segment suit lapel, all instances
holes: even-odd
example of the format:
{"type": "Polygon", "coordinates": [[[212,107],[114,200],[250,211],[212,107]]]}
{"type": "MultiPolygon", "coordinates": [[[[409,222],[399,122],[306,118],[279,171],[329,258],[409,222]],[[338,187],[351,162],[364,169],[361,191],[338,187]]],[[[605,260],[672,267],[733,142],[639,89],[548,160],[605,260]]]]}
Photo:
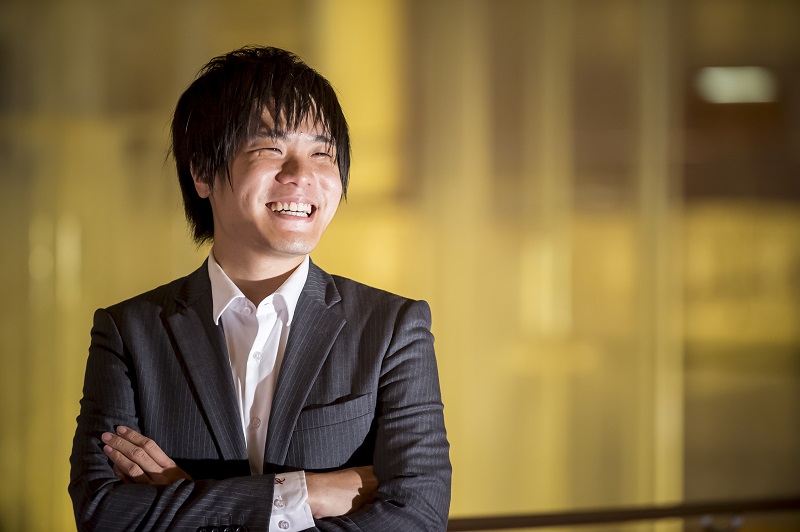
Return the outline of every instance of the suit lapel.
{"type": "Polygon", "coordinates": [[[166,324],[171,333],[177,348],[177,353],[197,403],[203,414],[224,460],[247,460],[246,444],[242,431],[225,341],[221,327],[214,324],[211,287],[206,262],[202,267],[187,277],[176,298],[176,307],[174,312],[166,317],[166,324]]]}
{"type": "Polygon", "coordinates": [[[311,262],[307,281],[296,306],[279,374],[271,410],[265,453],[264,473],[275,472],[285,462],[293,430],[300,412],[323,364],[337,336],[345,324],[345,320],[336,305],[341,299],[331,277],[311,262]]]}

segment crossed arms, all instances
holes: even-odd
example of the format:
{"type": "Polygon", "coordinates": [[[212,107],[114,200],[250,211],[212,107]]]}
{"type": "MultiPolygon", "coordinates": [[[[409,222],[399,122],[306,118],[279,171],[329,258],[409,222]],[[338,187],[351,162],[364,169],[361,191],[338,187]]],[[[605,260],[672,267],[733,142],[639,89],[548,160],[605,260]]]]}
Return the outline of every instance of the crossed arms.
{"type": "MultiPolygon", "coordinates": [[[[127,427],[119,426],[114,433],[106,432],[100,437],[104,443],[103,450],[112,462],[114,474],[125,484],[169,485],[180,480],[194,480],[163,452],[156,442],[127,427]]],[[[377,487],[377,479],[371,466],[359,466],[326,473],[306,473],[306,479],[308,494],[308,503],[315,519],[345,515],[361,508],[367,503],[372,501],[373,494],[377,487]]]]}

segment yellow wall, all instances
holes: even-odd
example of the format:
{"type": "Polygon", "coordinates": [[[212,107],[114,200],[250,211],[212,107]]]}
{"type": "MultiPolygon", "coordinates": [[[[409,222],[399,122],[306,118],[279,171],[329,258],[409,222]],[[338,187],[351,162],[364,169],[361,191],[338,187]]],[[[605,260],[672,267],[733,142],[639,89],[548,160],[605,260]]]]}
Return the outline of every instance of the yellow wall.
{"type": "MultiPolygon", "coordinates": [[[[69,455],[93,311],[194,270],[208,253],[190,243],[170,159],[165,161],[170,114],[179,94],[209,57],[252,42],[291,48],[328,77],[339,92],[352,129],[354,157],[350,194],[313,258],[327,270],[431,303],[454,471],[452,516],[464,516],[676,501],[687,495],[708,498],[797,492],[798,403],[800,216],[797,199],[684,201],[681,182],[683,73],[679,51],[686,41],[673,21],[692,18],[713,47],[726,47],[726,34],[712,23],[729,10],[709,0],[691,18],[684,2],[616,0],[304,0],[211,0],[191,2],[56,0],[31,3],[20,0],[0,4],[0,229],[4,250],[0,270],[0,394],[0,530],[74,530],[67,491],[69,455]],[[778,443],[744,449],[701,430],[707,421],[737,417],[724,405],[696,414],[690,407],[717,389],[734,396],[755,381],[729,379],[734,370],[719,371],[732,349],[742,361],[765,360],[764,396],[778,402],[769,440],[778,443]],[[735,489],[696,476],[707,453],[751,460],[757,481],[734,476],[735,489]],[[706,361],[698,372],[686,353],[706,361]]],[[[756,3],[776,22],[798,13],[791,3],[736,1],[731,25],[744,24],[756,3]]],[[[774,54],[800,50],[780,27],[772,26],[774,54]]]]}

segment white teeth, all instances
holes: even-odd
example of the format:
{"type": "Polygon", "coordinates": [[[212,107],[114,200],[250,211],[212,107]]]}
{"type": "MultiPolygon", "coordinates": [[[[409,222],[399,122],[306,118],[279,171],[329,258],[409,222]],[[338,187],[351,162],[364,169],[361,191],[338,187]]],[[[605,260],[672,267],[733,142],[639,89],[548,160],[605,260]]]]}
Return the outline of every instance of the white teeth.
{"type": "Polygon", "coordinates": [[[279,212],[282,214],[286,214],[301,217],[309,217],[312,211],[312,205],[310,204],[294,202],[274,202],[268,205],[273,212],[279,212]]]}

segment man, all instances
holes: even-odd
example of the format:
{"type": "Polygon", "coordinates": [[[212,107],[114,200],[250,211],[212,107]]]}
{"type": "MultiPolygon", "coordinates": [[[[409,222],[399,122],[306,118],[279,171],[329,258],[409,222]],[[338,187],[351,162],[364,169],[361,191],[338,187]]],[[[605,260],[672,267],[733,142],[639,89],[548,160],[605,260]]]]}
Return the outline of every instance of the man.
{"type": "Polygon", "coordinates": [[[172,143],[186,214],[197,242],[214,241],[207,261],[194,273],[134,298],[95,313],[80,414],[73,445],[70,490],[79,530],[341,530],[388,531],[445,530],[448,515],[451,473],[427,303],[405,299],[322,271],[308,259],[347,191],[350,146],[347,125],[333,89],[325,79],[289,52],[273,48],[247,47],[212,60],[180,98],[172,122],[172,143]]]}

